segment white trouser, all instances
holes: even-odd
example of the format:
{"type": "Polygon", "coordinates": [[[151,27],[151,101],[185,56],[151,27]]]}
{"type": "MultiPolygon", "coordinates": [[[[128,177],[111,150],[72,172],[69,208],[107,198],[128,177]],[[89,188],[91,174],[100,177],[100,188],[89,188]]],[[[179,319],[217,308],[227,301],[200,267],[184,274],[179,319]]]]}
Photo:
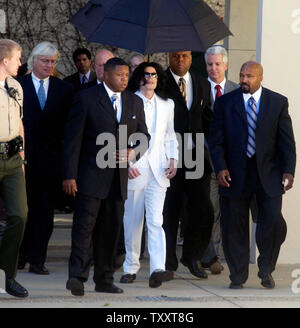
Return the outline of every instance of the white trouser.
{"type": "Polygon", "coordinates": [[[161,187],[157,182],[150,168],[147,182],[144,189],[134,190],[128,190],[128,197],[125,203],[124,224],[124,229],[126,253],[126,258],[123,265],[123,269],[124,273],[134,274],[138,272],[140,265],[139,259],[140,255],[142,233],[144,218],[144,207],[146,211],[146,220],[148,232],[148,250],[150,257],[150,275],[155,270],[165,270],[166,243],[165,238],[165,233],[162,227],[163,221],[163,217],[162,213],[163,209],[166,191],[166,187],[161,187]]]}

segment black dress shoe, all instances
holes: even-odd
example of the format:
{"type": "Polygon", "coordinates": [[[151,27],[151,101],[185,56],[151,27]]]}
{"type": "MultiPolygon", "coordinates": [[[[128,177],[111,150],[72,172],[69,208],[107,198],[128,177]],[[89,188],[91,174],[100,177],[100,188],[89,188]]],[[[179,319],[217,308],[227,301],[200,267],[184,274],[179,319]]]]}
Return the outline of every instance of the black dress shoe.
{"type": "Polygon", "coordinates": [[[29,271],[29,272],[41,275],[49,275],[50,273],[46,267],[42,264],[40,265],[36,265],[30,264],[29,271]]]}
{"type": "Polygon", "coordinates": [[[242,289],[243,287],[243,285],[242,284],[238,284],[238,283],[231,282],[229,286],[230,289],[242,289]]]}
{"type": "Polygon", "coordinates": [[[6,279],[6,292],[11,295],[17,297],[24,298],[28,296],[28,291],[23,287],[14,279],[6,279]]]}
{"type": "Polygon", "coordinates": [[[204,279],[208,278],[208,276],[206,272],[202,266],[200,261],[199,260],[195,260],[189,263],[187,262],[183,259],[181,259],[181,263],[189,269],[190,273],[199,278],[204,279]]]}
{"type": "Polygon", "coordinates": [[[82,281],[80,279],[73,277],[68,280],[66,284],[66,289],[70,290],[72,294],[72,295],[77,296],[83,296],[84,294],[84,285],[82,281]]]}
{"type": "Polygon", "coordinates": [[[149,279],[149,287],[154,288],[161,286],[162,282],[164,282],[172,280],[174,277],[174,273],[171,271],[154,271],[151,275],[149,279]]]}
{"type": "Polygon", "coordinates": [[[261,278],[261,285],[266,288],[269,289],[273,289],[275,286],[275,282],[271,274],[266,274],[264,275],[258,274],[258,277],[261,278]]]}
{"type": "Polygon", "coordinates": [[[126,275],[122,275],[120,279],[120,283],[132,283],[136,278],[136,274],[124,274],[126,275]]]}
{"type": "Polygon", "coordinates": [[[23,270],[24,269],[26,265],[26,261],[20,260],[18,262],[18,270],[23,270]]]}
{"type": "Polygon", "coordinates": [[[123,290],[119,288],[113,284],[100,284],[102,285],[97,285],[95,286],[95,290],[96,292],[113,293],[117,294],[119,293],[123,293],[123,290]]]}

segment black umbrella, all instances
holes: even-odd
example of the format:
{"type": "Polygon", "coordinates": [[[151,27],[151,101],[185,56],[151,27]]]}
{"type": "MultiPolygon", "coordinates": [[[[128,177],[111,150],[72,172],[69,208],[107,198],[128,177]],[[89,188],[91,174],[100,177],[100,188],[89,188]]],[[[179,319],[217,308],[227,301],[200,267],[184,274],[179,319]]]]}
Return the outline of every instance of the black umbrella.
{"type": "Polygon", "coordinates": [[[231,34],[229,30],[226,26],[210,7],[201,0],[90,0],[77,14],[70,19],[70,22],[82,32],[89,42],[94,42],[135,51],[144,54],[150,54],[160,52],[182,51],[186,50],[199,51],[204,51],[216,42],[231,34]]]}

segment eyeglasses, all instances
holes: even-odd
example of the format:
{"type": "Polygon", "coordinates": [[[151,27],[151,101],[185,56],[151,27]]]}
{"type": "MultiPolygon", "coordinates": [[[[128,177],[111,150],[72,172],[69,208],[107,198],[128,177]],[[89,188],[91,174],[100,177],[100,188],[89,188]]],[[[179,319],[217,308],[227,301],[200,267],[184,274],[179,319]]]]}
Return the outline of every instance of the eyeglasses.
{"type": "Polygon", "coordinates": [[[42,62],[42,63],[46,65],[47,64],[55,65],[57,62],[57,60],[53,60],[41,58],[38,59],[42,62]]]}
{"type": "Polygon", "coordinates": [[[158,77],[157,73],[144,72],[144,76],[147,78],[154,77],[152,78],[157,78],[158,77]]]}

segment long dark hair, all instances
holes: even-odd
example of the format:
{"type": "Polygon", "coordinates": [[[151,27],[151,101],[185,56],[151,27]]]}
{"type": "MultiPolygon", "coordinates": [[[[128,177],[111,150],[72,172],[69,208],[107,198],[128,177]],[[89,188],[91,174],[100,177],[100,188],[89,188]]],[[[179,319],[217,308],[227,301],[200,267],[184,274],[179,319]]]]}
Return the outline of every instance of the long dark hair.
{"type": "Polygon", "coordinates": [[[135,69],[129,81],[127,89],[132,92],[135,92],[140,89],[140,82],[142,81],[146,84],[146,80],[144,75],[145,69],[145,68],[149,67],[153,67],[155,69],[158,76],[157,79],[157,85],[155,91],[155,93],[159,96],[164,99],[168,98],[165,91],[166,78],[166,74],[160,64],[153,62],[143,62],[135,69]]]}

